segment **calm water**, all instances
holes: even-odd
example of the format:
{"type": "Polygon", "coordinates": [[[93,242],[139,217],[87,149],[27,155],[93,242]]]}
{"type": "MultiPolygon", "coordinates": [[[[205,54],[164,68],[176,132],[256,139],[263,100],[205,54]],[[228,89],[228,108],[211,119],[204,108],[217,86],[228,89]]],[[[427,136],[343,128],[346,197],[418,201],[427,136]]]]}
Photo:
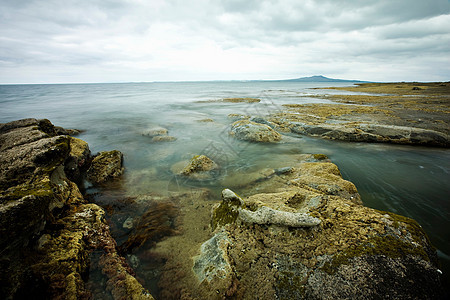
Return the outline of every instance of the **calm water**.
{"type": "MultiPolygon", "coordinates": [[[[75,84],[69,85],[0,85],[0,123],[23,118],[46,118],[52,121],[55,125],[86,130],[80,137],[89,143],[92,152],[117,149],[124,153],[126,170],[124,188],[127,195],[135,195],[151,193],[166,194],[170,189],[174,166],[188,160],[194,155],[204,153],[214,156],[225,165],[223,177],[231,176],[241,170],[255,170],[265,167],[289,167],[289,154],[302,153],[323,153],[329,156],[339,167],[344,177],[356,184],[365,205],[382,210],[386,210],[414,218],[424,227],[438,251],[445,273],[450,272],[450,150],[378,144],[347,143],[292,136],[284,138],[287,142],[272,146],[245,143],[228,139],[227,127],[231,122],[228,114],[264,115],[280,108],[284,103],[329,102],[308,95],[328,93],[344,93],[330,90],[312,90],[308,88],[330,86],[329,83],[261,82],[186,82],[180,83],[75,84]],[[178,138],[174,143],[150,143],[149,138],[142,135],[144,131],[155,126],[162,126],[169,130],[170,135],[178,138]],[[230,97],[255,97],[263,99],[259,104],[204,102],[230,97]],[[214,119],[211,123],[198,122],[207,118],[214,119]]],[[[210,186],[217,196],[222,188],[225,181],[210,186]]],[[[337,87],[344,84],[334,83],[330,84],[337,87]]]]}

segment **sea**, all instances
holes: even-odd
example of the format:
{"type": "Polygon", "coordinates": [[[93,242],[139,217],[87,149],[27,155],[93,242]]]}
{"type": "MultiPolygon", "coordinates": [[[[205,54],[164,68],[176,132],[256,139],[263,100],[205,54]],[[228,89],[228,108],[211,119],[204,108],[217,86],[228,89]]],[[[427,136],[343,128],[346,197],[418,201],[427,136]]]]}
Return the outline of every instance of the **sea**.
{"type": "MultiPolygon", "coordinates": [[[[172,192],[175,166],[187,161],[195,155],[206,154],[222,163],[225,176],[238,172],[273,166],[275,158],[279,167],[286,167],[285,154],[300,153],[325,154],[338,166],[344,178],[355,184],[366,206],[380,210],[389,211],[415,219],[426,231],[437,250],[443,273],[448,278],[450,270],[450,149],[371,143],[355,143],[325,140],[309,137],[285,134],[284,142],[271,146],[235,141],[228,136],[229,125],[233,122],[229,114],[240,115],[264,116],[282,109],[282,104],[303,103],[332,103],[317,96],[324,94],[358,94],[351,92],[323,89],[330,86],[348,86],[354,83],[341,82],[236,81],[213,81],[209,82],[167,82],[133,83],[0,85],[0,123],[26,118],[46,118],[57,126],[84,130],[78,137],[88,142],[92,153],[116,149],[123,152],[125,172],[121,187],[123,195],[167,194],[172,192]],[[166,128],[175,141],[154,143],[144,134],[154,127],[166,128]],[[232,103],[219,101],[225,98],[260,98],[260,103],[232,103]]],[[[224,188],[232,188],[239,194],[239,189],[233,186],[225,186],[221,182],[208,182],[208,187],[220,201],[220,191],[224,188]]]]}

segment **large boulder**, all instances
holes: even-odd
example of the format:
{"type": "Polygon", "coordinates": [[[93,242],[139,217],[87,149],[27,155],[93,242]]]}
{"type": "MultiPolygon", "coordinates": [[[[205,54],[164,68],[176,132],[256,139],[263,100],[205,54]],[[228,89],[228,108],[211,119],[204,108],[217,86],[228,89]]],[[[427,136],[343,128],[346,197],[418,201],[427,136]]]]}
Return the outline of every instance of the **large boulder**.
{"type": "Polygon", "coordinates": [[[267,125],[246,120],[241,120],[232,124],[230,133],[229,134],[237,139],[254,142],[261,142],[270,143],[279,142],[282,138],[280,134],[267,125]]]}
{"type": "Polygon", "coordinates": [[[198,255],[194,257],[193,271],[199,283],[196,293],[205,298],[233,297],[240,299],[374,299],[383,298],[408,299],[436,299],[442,296],[441,274],[437,266],[437,255],[426,234],[417,222],[411,219],[388,212],[383,212],[363,206],[355,186],[342,178],[336,166],[328,162],[304,162],[279,175],[282,181],[272,177],[247,192],[256,191],[247,197],[241,197],[226,188],[222,193],[222,201],[213,209],[211,224],[214,235],[202,244],[198,255]]]}

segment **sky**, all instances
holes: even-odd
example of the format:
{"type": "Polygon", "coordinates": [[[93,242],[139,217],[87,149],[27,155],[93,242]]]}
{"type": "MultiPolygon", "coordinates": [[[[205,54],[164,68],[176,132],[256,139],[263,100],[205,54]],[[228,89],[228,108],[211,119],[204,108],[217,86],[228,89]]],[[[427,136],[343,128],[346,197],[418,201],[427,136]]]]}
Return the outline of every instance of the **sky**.
{"type": "Polygon", "coordinates": [[[450,81],[450,0],[193,0],[0,0],[0,84],[17,83],[67,83],[172,81],[286,79],[317,75],[322,75],[333,78],[375,81],[450,81]]]}

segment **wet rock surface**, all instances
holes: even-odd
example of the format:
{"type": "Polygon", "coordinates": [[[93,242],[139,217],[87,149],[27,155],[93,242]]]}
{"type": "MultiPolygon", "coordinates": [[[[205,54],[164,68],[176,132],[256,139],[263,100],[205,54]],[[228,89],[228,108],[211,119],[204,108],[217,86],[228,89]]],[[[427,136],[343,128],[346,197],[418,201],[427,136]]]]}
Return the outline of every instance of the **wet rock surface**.
{"type": "Polygon", "coordinates": [[[119,151],[114,150],[110,151],[101,152],[92,159],[91,165],[87,172],[87,178],[91,183],[96,184],[100,184],[105,182],[111,179],[115,179],[122,175],[123,171],[123,154],[119,151]]]}
{"type": "MultiPolygon", "coordinates": [[[[66,135],[67,131],[57,128],[48,120],[25,119],[0,125],[0,167],[0,247],[2,255],[0,261],[2,271],[0,277],[0,294],[2,299],[88,299],[93,295],[86,285],[87,276],[90,265],[90,256],[93,251],[101,251],[99,269],[109,278],[106,292],[114,298],[153,299],[135,278],[133,272],[124,259],[117,253],[115,240],[111,236],[105,220],[103,209],[96,204],[88,203],[83,197],[78,186],[74,182],[84,177],[83,173],[90,165],[91,158],[88,145],[84,142],[66,135]]],[[[104,179],[121,172],[121,167],[113,162],[103,162],[108,174],[104,179]]]]}
{"type": "MultiPolygon", "coordinates": [[[[184,270],[187,275],[171,285],[178,297],[218,299],[229,297],[239,299],[357,299],[390,297],[405,299],[434,299],[442,296],[441,273],[439,272],[436,252],[421,227],[414,220],[391,213],[379,211],[363,206],[355,186],[350,182],[343,180],[337,167],[319,156],[310,155],[288,169],[240,190],[248,196],[241,197],[227,188],[222,192],[222,201],[213,207],[211,215],[211,236],[198,244],[197,253],[191,254],[193,264],[179,262],[178,268],[184,270]],[[301,222],[293,224],[299,218],[301,222]]],[[[172,272],[166,269],[161,278],[171,277],[172,272]]],[[[172,265],[177,258],[167,257],[167,264],[172,265]]],[[[168,244],[177,242],[177,237],[166,240],[168,244]]]]}
{"type": "Polygon", "coordinates": [[[272,143],[279,142],[282,138],[280,134],[267,125],[246,120],[242,120],[236,122],[232,124],[231,128],[230,135],[238,139],[247,141],[256,142],[272,143]]]}
{"type": "Polygon", "coordinates": [[[147,136],[151,138],[151,142],[169,142],[174,141],[178,138],[168,135],[169,131],[169,130],[163,127],[153,127],[141,133],[143,136],[147,136]]]}
{"type": "Polygon", "coordinates": [[[210,180],[214,178],[219,172],[220,166],[206,155],[195,155],[190,161],[182,170],[180,173],[181,175],[190,178],[188,179],[201,180],[210,180]]]}

